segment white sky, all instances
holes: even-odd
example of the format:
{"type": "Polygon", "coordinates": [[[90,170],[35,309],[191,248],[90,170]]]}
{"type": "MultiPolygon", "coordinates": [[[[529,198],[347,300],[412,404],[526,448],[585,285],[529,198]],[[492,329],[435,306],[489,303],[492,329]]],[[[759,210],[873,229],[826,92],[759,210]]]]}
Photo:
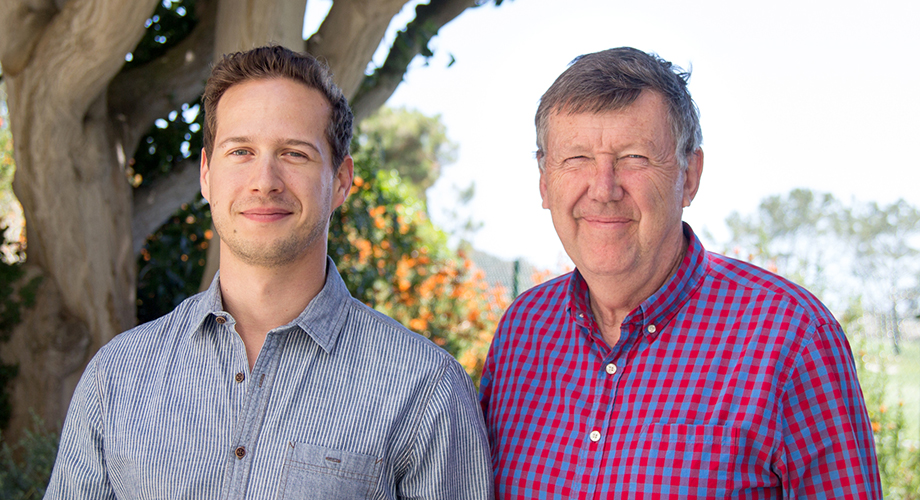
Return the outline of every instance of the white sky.
{"type": "MultiPolygon", "coordinates": [[[[916,152],[920,143],[920,1],[884,0],[876,2],[783,0],[764,2],[649,0],[627,3],[607,0],[506,0],[501,7],[485,6],[468,11],[442,29],[431,45],[436,53],[427,67],[418,60],[388,104],[419,109],[427,114],[440,114],[451,138],[461,146],[457,162],[444,170],[441,179],[429,193],[430,211],[436,223],[453,196],[451,186],[477,183],[471,216],[484,224],[474,238],[474,247],[507,259],[522,257],[549,269],[566,260],[548,213],[540,208],[533,121],[539,97],[575,56],[625,44],[656,53],[682,67],[692,66],[691,92],[701,111],[705,158],[701,191],[684,218],[700,233],[706,228],[721,242],[728,235],[723,222],[730,212],[752,213],[762,198],[801,187],[830,192],[845,200],[892,202],[900,198],[920,206],[920,164],[916,152]],[[446,67],[452,54],[457,63],[446,67]]],[[[719,245],[703,239],[714,250],[719,245]]]]}

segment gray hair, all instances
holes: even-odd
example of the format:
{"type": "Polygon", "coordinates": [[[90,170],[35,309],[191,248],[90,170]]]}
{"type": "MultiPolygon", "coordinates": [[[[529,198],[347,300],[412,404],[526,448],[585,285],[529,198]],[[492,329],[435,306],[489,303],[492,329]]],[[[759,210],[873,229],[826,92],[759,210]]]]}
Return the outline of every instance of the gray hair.
{"type": "Polygon", "coordinates": [[[544,169],[545,155],[544,150],[549,118],[553,113],[595,113],[622,109],[632,104],[644,90],[651,90],[663,96],[669,108],[669,120],[676,143],[676,157],[680,166],[686,167],[690,155],[701,147],[702,135],[699,120],[699,111],[687,88],[690,73],[652,53],[646,53],[630,47],[621,47],[579,56],[570,65],[555,81],[542,97],[535,118],[538,151],[537,156],[540,168],[544,169]]]}

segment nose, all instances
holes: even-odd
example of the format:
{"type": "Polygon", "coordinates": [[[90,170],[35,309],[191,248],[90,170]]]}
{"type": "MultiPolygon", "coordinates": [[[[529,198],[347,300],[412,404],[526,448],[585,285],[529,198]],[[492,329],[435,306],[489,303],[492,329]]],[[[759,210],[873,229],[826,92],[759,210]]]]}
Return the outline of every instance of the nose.
{"type": "Polygon", "coordinates": [[[611,157],[603,156],[598,156],[595,161],[588,190],[588,194],[591,199],[603,203],[620,200],[625,196],[620,177],[622,174],[616,167],[616,159],[611,157]]]}
{"type": "Polygon", "coordinates": [[[252,164],[251,191],[266,194],[277,193],[283,191],[284,187],[284,183],[281,174],[280,166],[277,159],[269,155],[265,155],[252,164]]]}

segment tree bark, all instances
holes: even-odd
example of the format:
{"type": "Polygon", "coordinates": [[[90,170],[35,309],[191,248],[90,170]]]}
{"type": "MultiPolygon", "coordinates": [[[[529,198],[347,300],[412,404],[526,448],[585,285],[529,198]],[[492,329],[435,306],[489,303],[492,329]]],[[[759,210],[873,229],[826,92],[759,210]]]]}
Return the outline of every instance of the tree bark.
{"type": "Polygon", "coordinates": [[[40,276],[42,281],[35,308],[28,310],[3,351],[3,360],[17,362],[20,370],[11,390],[14,411],[10,426],[14,434],[29,423],[29,409],[37,411],[51,428],[61,425],[74,385],[90,355],[119,332],[134,324],[135,265],[131,248],[131,190],[123,172],[126,155],[123,145],[113,138],[107,112],[106,87],[124,63],[124,57],[143,36],[144,22],[158,1],[83,0],[66,2],[58,11],[47,1],[37,15],[26,1],[7,1],[2,33],[19,33],[0,49],[8,91],[8,100],[17,171],[12,187],[22,206],[27,223],[29,277],[40,276]]]}
{"type": "Polygon", "coordinates": [[[306,50],[313,55],[326,61],[333,73],[335,82],[349,99],[354,95],[363,79],[366,67],[383,38],[392,18],[399,12],[408,0],[336,0],[319,29],[307,42],[306,50]]]}

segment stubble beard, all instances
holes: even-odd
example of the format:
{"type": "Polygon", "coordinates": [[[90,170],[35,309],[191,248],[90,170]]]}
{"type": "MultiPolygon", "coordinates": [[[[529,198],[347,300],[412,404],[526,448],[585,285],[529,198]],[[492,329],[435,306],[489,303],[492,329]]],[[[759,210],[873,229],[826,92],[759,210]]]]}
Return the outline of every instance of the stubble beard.
{"type": "Polygon", "coordinates": [[[321,217],[317,219],[306,235],[299,231],[294,231],[272,240],[266,239],[261,240],[254,237],[245,237],[227,223],[223,216],[212,218],[213,225],[223,245],[238,259],[245,264],[256,267],[269,268],[277,268],[286,266],[305,256],[320,240],[324,240],[328,231],[327,218],[321,217]]]}

